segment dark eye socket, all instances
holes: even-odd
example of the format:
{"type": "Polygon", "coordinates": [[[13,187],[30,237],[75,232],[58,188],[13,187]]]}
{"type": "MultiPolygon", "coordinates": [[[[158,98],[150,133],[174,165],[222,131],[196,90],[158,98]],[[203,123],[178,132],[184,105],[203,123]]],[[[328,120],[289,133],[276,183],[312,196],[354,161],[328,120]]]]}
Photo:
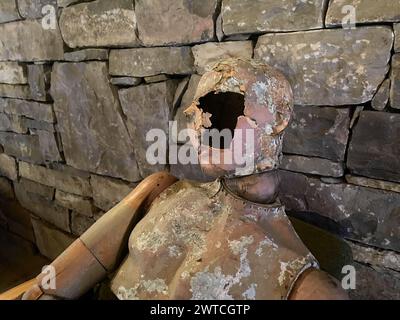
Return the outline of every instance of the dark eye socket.
{"type": "MultiPolygon", "coordinates": [[[[238,117],[244,115],[244,97],[242,94],[231,92],[227,92],[219,93],[211,92],[200,99],[199,107],[204,112],[212,115],[210,120],[212,125],[209,129],[215,129],[219,131],[226,129],[230,130],[232,138],[238,121],[238,117]]],[[[222,136],[220,143],[220,146],[228,147],[231,141],[225,141],[222,136]]],[[[212,141],[210,141],[210,145],[212,148],[212,141]]]]}

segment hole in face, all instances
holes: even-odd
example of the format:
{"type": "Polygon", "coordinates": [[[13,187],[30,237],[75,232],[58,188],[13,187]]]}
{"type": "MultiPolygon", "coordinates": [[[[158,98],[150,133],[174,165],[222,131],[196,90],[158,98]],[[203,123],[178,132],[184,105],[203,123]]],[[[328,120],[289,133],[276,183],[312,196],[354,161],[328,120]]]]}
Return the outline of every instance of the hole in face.
{"type": "Polygon", "coordinates": [[[211,123],[211,127],[207,128],[209,130],[215,129],[219,132],[225,129],[228,129],[230,133],[229,137],[220,134],[219,139],[214,138],[208,139],[206,136],[204,142],[211,147],[223,149],[225,148],[229,148],[237,123],[238,117],[244,115],[244,95],[232,92],[218,93],[212,92],[199,99],[200,104],[199,107],[204,113],[208,113],[212,115],[210,119],[211,123]]]}

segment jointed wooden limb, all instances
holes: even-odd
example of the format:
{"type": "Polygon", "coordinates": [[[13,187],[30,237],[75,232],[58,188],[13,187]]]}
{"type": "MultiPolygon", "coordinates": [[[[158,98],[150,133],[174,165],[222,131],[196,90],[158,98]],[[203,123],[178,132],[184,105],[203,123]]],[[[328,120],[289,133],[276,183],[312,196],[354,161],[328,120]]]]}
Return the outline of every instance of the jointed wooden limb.
{"type": "Polygon", "coordinates": [[[13,288],[1,294],[0,295],[0,300],[16,300],[22,296],[22,294],[32,287],[32,286],[36,284],[36,279],[32,279],[13,288]]]}
{"type": "Polygon", "coordinates": [[[162,191],[178,180],[164,171],[153,175],[144,180],[122,201],[102,217],[78,239],[59,256],[51,265],[55,270],[56,289],[45,289],[41,284],[46,275],[40,274],[34,283],[23,296],[23,300],[37,300],[47,296],[54,296],[63,299],[77,299],[99,282],[118,265],[127,249],[129,235],[140,218],[142,213],[162,191]]]}

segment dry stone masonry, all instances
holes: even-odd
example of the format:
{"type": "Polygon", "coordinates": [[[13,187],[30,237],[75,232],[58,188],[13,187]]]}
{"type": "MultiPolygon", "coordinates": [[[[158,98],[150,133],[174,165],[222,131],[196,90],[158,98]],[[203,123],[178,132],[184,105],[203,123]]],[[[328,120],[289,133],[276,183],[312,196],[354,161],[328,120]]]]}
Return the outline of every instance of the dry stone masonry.
{"type": "Polygon", "coordinates": [[[400,298],[400,146],[400,2],[391,0],[319,0],[313,1],[275,0],[0,0],[0,227],[35,243],[43,255],[53,259],[100,217],[122,199],[145,177],[160,170],[168,170],[178,177],[205,181],[210,180],[194,165],[171,164],[151,165],[146,160],[146,150],[152,142],[146,141],[146,133],[153,128],[161,129],[180,146],[186,142],[170,134],[168,120],[177,120],[178,131],[185,128],[186,120],[183,112],[191,103],[201,76],[223,57],[256,58],[281,70],[292,84],[295,97],[295,112],[286,135],[281,170],[282,187],[280,197],[290,214],[307,213],[308,219],[325,219],[327,226],[333,224],[337,233],[347,239],[352,249],[358,274],[358,288],[350,294],[355,298],[400,298]],[[54,8],[56,23],[50,29],[47,24],[51,12],[48,6],[54,8]],[[354,17],[348,16],[354,10],[354,17]]]}
{"type": "Polygon", "coordinates": [[[17,1],[13,0],[4,0],[0,2],[0,23],[10,22],[13,21],[21,19],[20,13],[18,10],[17,5],[17,1]]]}
{"type": "Polygon", "coordinates": [[[301,105],[333,105],[331,106],[365,103],[372,99],[378,87],[384,79],[389,69],[390,52],[393,45],[393,32],[391,28],[385,27],[364,27],[349,31],[340,29],[313,31],[283,34],[269,34],[259,37],[255,51],[255,57],[283,71],[287,76],[292,85],[295,96],[295,103],[301,105]]]}
{"type": "Polygon", "coordinates": [[[62,12],[60,19],[60,27],[63,38],[66,43],[70,48],[85,47],[124,46],[134,46],[138,45],[138,39],[136,35],[136,19],[133,1],[129,0],[99,0],[91,2],[84,3],[65,8],[62,12]]]}
{"type": "Polygon", "coordinates": [[[380,1],[372,0],[331,0],[327,13],[325,21],[327,26],[336,26],[341,25],[343,17],[343,7],[347,5],[354,6],[356,14],[355,17],[356,23],[369,23],[392,22],[398,22],[400,18],[400,4],[398,1],[388,0],[378,0],[380,1]]]}
{"type": "Polygon", "coordinates": [[[214,22],[219,4],[220,0],[206,0],[198,1],[176,0],[169,1],[161,0],[135,0],[135,9],[138,27],[139,38],[144,46],[156,46],[179,45],[211,41],[215,38],[214,34],[215,26],[214,22]]]}
{"type": "Polygon", "coordinates": [[[92,62],[88,63],[57,63],[53,66],[51,93],[54,99],[54,109],[58,122],[58,127],[61,137],[65,159],[67,164],[78,169],[125,179],[132,181],[140,180],[137,169],[137,164],[133,150],[133,144],[124,123],[117,92],[108,81],[107,66],[105,62],[92,62]]]}
{"type": "Polygon", "coordinates": [[[228,36],[232,35],[273,32],[293,31],[319,29],[324,26],[324,8],[327,0],[304,1],[290,0],[262,0],[258,1],[246,0],[224,0],[222,3],[222,10],[221,14],[223,23],[222,26],[224,34],[228,36]]]}
{"type": "Polygon", "coordinates": [[[157,48],[140,48],[132,49],[112,50],[110,54],[110,74],[114,76],[147,77],[163,74],[178,75],[185,75],[193,73],[193,57],[190,47],[159,47],[157,48]]]}

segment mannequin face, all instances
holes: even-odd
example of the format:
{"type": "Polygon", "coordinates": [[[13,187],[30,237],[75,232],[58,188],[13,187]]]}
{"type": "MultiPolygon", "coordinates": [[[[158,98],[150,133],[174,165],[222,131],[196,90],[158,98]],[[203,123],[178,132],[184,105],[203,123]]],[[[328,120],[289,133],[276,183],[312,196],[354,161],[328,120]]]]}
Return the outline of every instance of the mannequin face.
{"type": "Polygon", "coordinates": [[[291,87],[282,74],[269,66],[252,61],[230,59],[217,64],[213,69],[202,77],[198,87],[195,100],[185,112],[189,118],[189,127],[192,131],[191,141],[198,154],[200,164],[203,171],[208,175],[214,177],[239,177],[276,169],[281,155],[283,131],[288,125],[291,115],[293,104],[291,87]]]}

